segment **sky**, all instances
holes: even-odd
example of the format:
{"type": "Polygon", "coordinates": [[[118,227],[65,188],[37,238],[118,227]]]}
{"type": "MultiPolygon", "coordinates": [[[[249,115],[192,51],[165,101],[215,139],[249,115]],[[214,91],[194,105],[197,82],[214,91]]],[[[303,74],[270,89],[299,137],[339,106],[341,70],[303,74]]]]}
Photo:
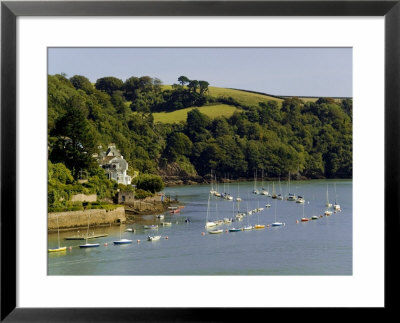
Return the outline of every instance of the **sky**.
{"type": "Polygon", "coordinates": [[[205,80],[212,86],[241,89],[285,96],[348,97],[352,97],[352,48],[263,48],[259,47],[249,48],[237,47],[233,48],[219,47],[210,48],[201,47],[197,48],[48,48],[48,75],[64,73],[69,77],[76,75],[82,75],[88,78],[93,83],[101,77],[112,76],[119,78],[123,81],[132,76],[147,76],[159,78],[165,84],[178,83],[177,78],[183,75],[195,80],[205,80]]]}

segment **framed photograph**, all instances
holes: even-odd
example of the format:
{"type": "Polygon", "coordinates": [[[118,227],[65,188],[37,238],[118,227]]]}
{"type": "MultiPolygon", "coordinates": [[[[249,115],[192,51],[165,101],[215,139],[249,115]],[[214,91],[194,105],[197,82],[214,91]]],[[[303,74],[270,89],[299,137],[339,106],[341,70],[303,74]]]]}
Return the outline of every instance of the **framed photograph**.
{"type": "Polygon", "coordinates": [[[396,250],[395,237],[398,233],[398,158],[400,5],[398,1],[76,1],[3,1],[1,7],[1,184],[1,319],[7,322],[32,321],[77,322],[90,320],[119,322],[132,321],[232,321],[242,310],[374,308],[389,311],[396,305],[389,291],[399,282],[393,272],[396,250]]]}

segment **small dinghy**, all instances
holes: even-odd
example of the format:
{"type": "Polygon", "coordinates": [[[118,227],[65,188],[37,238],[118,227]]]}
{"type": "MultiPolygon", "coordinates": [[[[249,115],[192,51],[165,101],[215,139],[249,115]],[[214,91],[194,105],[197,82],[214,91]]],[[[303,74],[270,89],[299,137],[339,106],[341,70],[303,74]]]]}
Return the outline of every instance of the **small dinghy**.
{"type": "Polygon", "coordinates": [[[99,244],[97,243],[87,243],[83,245],[78,246],[81,248],[86,248],[99,247],[99,244]]]}
{"type": "Polygon", "coordinates": [[[216,230],[212,230],[208,231],[208,233],[213,234],[218,234],[223,233],[223,230],[221,229],[214,229],[216,230]]]}
{"type": "Polygon", "coordinates": [[[231,228],[230,230],[229,228],[229,232],[237,232],[242,231],[242,229],[236,228],[231,228]]]}
{"type": "Polygon", "coordinates": [[[160,240],[161,236],[148,236],[147,239],[149,241],[156,241],[160,240]]]}

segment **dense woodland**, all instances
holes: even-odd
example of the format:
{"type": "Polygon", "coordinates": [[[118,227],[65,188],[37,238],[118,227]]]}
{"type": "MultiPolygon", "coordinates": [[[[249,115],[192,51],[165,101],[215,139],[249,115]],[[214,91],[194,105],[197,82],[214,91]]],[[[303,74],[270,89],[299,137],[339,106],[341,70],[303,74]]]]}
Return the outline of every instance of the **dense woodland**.
{"type": "Polygon", "coordinates": [[[263,170],[266,177],[287,177],[288,172],[310,178],[352,178],[352,99],[338,101],[330,98],[321,98],[313,102],[304,102],[298,98],[288,98],[280,101],[266,100],[254,105],[240,103],[230,96],[209,96],[208,81],[193,80],[181,75],[177,80],[177,84],[167,87],[159,79],[150,77],[132,77],[124,81],[114,77],[103,77],[92,84],[86,77],[77,75],[68,78],[64,75],[48,75],[48,143],[49,165],[66,168],[62,177],[65,185],[72,185],[83,169],[95,182],[90,189],[95,190],[100,195],[107,195],[106,190],[116,186],[108,183],[92,156],[100,146],[105,147],[113,141],[128,162],[130,174],[135,170],[143,174],[161,174],[163,169],[172,164],[177,165],[189,175],[207,176],[212,170],[218,177],[243,178],[253,178],[254,172],[263,170]],[[186,122],[170,124],[154,122],[153,113],[161,111],[173,111],[189,107],[196,107],[188,113],[186,122]],[[222,116],[212,119],[201,112],[201,106],[222,103],[235,106],[238,110],[230,117],[222,116]]]}

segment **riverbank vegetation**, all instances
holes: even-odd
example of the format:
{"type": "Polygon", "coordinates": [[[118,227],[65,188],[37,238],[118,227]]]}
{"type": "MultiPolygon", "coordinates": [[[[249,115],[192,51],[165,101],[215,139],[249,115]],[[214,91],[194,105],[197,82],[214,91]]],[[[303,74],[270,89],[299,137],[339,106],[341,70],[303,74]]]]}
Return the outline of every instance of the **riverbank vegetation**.
{"type": "MultiPolygon", "coordinates": [[[[96,193],[99,199],[111,198],[119,186],[108,180],[92,156],[99,152],[99,146],[105,147],[114,142],[129,164],[128,174],[134,177],[135,171],[140,174],[205,177],[212,171],[220,178],[253,178],[254,172],[263,170],[266,177],[286,177],[289,172],[308,178],[352,178],[352,99],[315,98],[304,101],[294,97],[284,98],[246,91],[213,87],[205,80],[192,80],[185,76],[178,76],[176,85],[163,85],[160,79],[147,76],[131,77],[124,81],[114,77],[104,77],[92,84],[85,76],[48,75],[48,142],[49,164],[49,204],[53,207],[65,206],[71,194],[76,192],[96,193]],[[78,182],[84,172],[87,183],[78,182]]],[[[143,195],[152,194],[164,185],[161,180],[155,180],[152,188],[142,186],[139,191],[143,195]]]]}

